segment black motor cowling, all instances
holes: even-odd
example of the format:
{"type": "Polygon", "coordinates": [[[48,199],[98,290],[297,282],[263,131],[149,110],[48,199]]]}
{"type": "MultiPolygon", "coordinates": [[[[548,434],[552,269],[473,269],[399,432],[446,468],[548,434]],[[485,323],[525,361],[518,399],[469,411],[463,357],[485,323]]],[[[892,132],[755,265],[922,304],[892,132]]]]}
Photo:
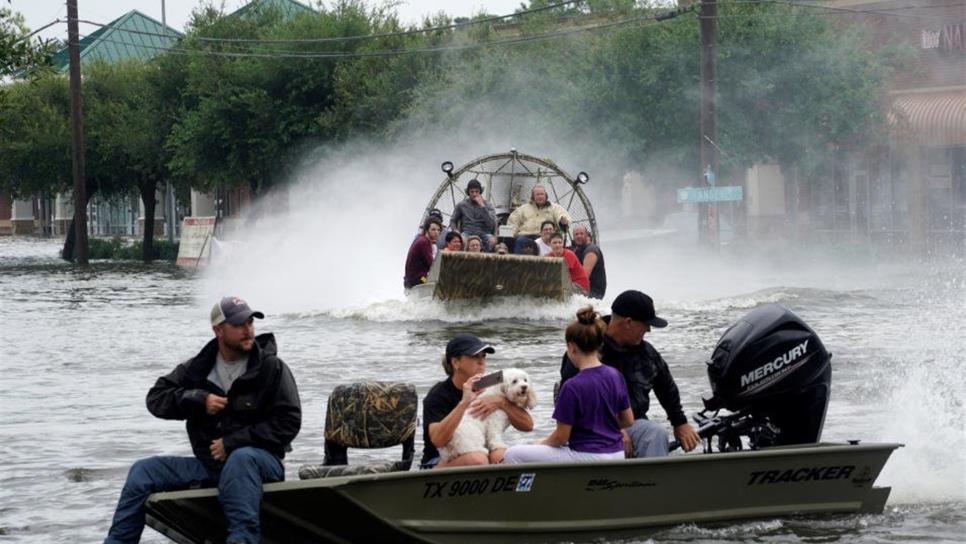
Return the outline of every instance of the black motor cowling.
{"type": "MultiPolygon", "coordinates": [[[[708,364],[708,373],[713,393],[712,399],[704,399],[706,411],[724,408],[740,416],[727,419],[727,425],[722,425],[722,418],[715,418],[716,428],[708,425],[705,434],[721,434],[722,444],[740,448],[739,434],[750,437],[752,448],[769,446],[817,442],[820,438],[829,398],[831,378],[831,357],[814,331],[792,312],[777,304],[769,304],[755,309],[737,321],[721,337],[708,364]],[[724,436],[726,429],[730,429],[731,436],[724,436]]],[[[696,418],[701,423],[712,422],[705,413],[696,418]]]]}

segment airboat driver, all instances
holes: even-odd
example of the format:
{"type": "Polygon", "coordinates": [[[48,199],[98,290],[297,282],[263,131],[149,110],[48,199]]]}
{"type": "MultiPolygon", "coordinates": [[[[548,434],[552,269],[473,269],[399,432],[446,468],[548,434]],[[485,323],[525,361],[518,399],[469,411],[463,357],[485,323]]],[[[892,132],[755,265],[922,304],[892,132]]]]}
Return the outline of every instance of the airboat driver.
{"type": "MultiPolygon", "coordinates": [[[[612,314],[605,319],[607,326],[604,336],[604,342],[599,352],[601,362],[616,369],[624,376],[635,420],[632,426],[626,429],[628,456],[640,458],[666,456],[668,452],[668,435],[663,425],[647,419],[650,393],[653,389],[673,428],[674,435],[685,451],[692,451],[701,441],[694,427],[688,423],[682,408],[679,392],[667,364],[657,350],[642,338],[652,327],[662,328],[667,326],[667,321],[657,316],[651,297],[639,291],[629,289],[617,296],[611,306],[612,314]]],[[[562,360],[561,373],[561,385],[577,374],[578,370],[565,353],[562,360]]]]}
{"type": "Polygon", "coordinates": [[[527,203],[520,206],[510,214],[507,223],[513,227],[516,240],[513,253],[520,253],[524,238],[532,240],[539,236],[541,227],[544,221],[550,220],[562,230],[566,231],[571,220],[570,215],[564,207],[549,200],[546,188],[541,185],[535,185],[531,192],[531,200],[527,203]]]}
{"type": "Polygon", "coordinates": [[[482,240],[487,251],[491,251],[497,241],[494,235],[497,222],[494,207],[482,197],[482,184],[476,179],[471,179],[467,185],[467,198],[456,205],[450,220],[450,228],[466,236],[471,235],[479,236],[482,240]]]}
{"type": "Polygon", "coordinates": [[[442,229],[442,221],[431,215],[423,226],[423,234],[417,237],[411,245],[408,252],[405,266],[404,287],[408,289],[426,282],[429,271],[438,250],[436,244],[442,229]]]}
{"type": "Polygon", "coordinates": [[[603,299],[606,291],[606,275],[604,257],[598,246],[593,243],[588,227],[583,224],[576,224],[573,229],[573,244],[569,249],[573,251],[580,261],[589,280],[590,287],[589,294],[591,298],[603,299]]]}

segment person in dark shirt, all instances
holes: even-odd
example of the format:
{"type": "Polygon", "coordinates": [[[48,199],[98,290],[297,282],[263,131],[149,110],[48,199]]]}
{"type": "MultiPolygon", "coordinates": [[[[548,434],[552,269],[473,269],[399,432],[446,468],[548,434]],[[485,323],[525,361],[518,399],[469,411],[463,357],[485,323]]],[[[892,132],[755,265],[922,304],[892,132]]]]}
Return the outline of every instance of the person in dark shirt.
{"type": "Polygon", "coordinates": [[[442,229],[442,224],[440,220],[431,216],[424,225],[423,230],[424,234],[418,235],[409,248],[405,265],[404,280],[404,288],[408,289],[426,282],[429,271],[437,252],[436,243],[442,229]]]}
{"type": "Polygon", "coordinates": [[[587,275],[590,283],[589,296],[593,298],[601,299],[605,296],[607,282],[604,257],[599,247],[593,243],[587,226],[583,224],[577,224],[573,230],[573,244],[570,248],[580,260],[587,275]]]}
{"type": "MultiPolygon", "coordinates": [[[[620,294],[613,302],[604,337],[604,343],[600,351],[601,362],[618,370],[624,377],[627,386],[635,421],[627,430],[629,453],[636,457],[666,456],[668,452],[668,435],[663,425],[648,420],[649,394],[652,389],[666,412],[675,436],[685,451],[692,451],[701,441],[694,427],[688,423],[682,409],[678,390],[667,364],[651,344],[643,340],[644,335],[653,327],[662,328],[667,326],[667,321],[657,316],[651,297],[639,291],[629,290],[620,294]]],[[[561,385],[578,373],[577,369],[565,354],[562,359],[561,374],[561,385]]]]}
{"type": "Polygon", "coordinates": [[[144,503],[151,493],[200,487],[218,487],[218,498],[227,521],[227,542],[259,542],[262,483],[284,480],[283,458],[301,427],[301,409],[297,387],[290,369],[277,355],[276,343],[273,334],[255,335],[253,318],[264,319],[264,314],[252,310],[243,299],[226,296],[211,309],[211,324],[215,337],[195,356],[158,379],[147,395],[146,404],[152,414],[162,419],[185,420],[194,457],[157,456],[139,460],[131,467],[122,491],[105,544],[139,543],[145,523],[144,503]]]}
{"type": "Polygon", "coordinates": [[[506,413],[512,426],[520,431],[529,432],[534,426],[529,412],[511,403],[502,395],[480,396],[483,391],[474,391],[473,386],[486,372],[486,355],[494,353],[495,349],[472,334],[461,333],[455,336],[447,345],[442,365],[448,377],[432,386],[423,401],[423,433],[424,451],[420,468],[478,465],[501,462],[506,449],[494,450],[488,455],[476,452],[463,454],[441,462],[438,449],[448,444],[463,417],[478,417],[482,419],[499,409],[506,413]]]}

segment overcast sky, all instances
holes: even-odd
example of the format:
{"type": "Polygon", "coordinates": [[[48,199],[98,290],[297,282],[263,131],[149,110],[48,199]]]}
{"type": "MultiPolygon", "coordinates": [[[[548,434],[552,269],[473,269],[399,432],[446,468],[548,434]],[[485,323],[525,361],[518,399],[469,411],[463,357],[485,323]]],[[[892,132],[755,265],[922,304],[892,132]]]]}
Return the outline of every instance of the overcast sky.
{"type": "MultiPolygon", "coordinates": [[[[520,0],[400,0],[396,9],[404,23],[419,22],[423,16],[443,11],[453,16],[468,16],[485,10],[489,14],[500,15],[512,13],[520,4],[520,0]]],[[[162,0],[77,0],[80,19],[84,19],[106,24],[134,8],[149,16],[161,21],[162,0]]],[[[32,30],[39,28],[58,18],[66,20],[66,2],[62,0],[12,0],[11,8],[24,15],[28,27],[32,30]]],[[[165,11],[168,25],[178,30],[183,30],[193,8],[199,5],[200,0],[165,0],[165,11]]],[[[66,23],[60,23],[40,33],[42,37],[66,39],[66,23]]],[[[224,0],[225,11],[230,12],[247,3],[250,0],[224,0]]],[[[81,25],[80,29],[82,36],[96,29],[88,25],[81,25]]],[[[376,5],[375,1],[367,0],[368,5],[376,5]]],[[[331,6],[334,2],[326,1],[324,5],[331,6]]],[[[218,5],[222,0],[215,0],[213,4],[218,5]]],[[[307,5],[311,3],[307,0],[300,0],[307,5]]]]}

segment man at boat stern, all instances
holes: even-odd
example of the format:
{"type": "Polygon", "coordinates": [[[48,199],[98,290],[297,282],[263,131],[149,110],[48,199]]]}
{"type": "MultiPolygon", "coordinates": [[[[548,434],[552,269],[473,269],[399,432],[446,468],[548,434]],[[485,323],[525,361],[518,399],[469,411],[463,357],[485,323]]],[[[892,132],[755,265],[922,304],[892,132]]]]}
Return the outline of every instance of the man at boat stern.
{"type": "MultiPolygon", "coordinates": [[[[692,451],[701,441],[694,427],[688,423],[682,408],[678,389],[667,364],[659,353],[644,337],[653,327],[662,328],[667,326],[667,321],[657,316],[652,298],[640,291],[630,290],[620,293],[611,306],[612,314],[604,318],[607,323],[603,345],[599,352],[601,362],[618,370],[623,376],[627,386],[635,421],[633,425],[625,430],[628,456],[639,457],[655,457],[668,455],[669,436],[664,426],[647,418],[650,391],[653,389],[673,428],[674,435],[685,451],[692,451]]],[[[575,366],[564,353],[561,369],[561,385],[579,372],[575,366]]]]}
{"type": "Polygon", "coordinates": [[[198,354],[158,379],[147,395],[147,409],[158,418],[184,420],[194,457],[155,456],[137,461],[130,469],[105,543],[137,543],[145,525],[144,502],[154,492],[181,490],[198,487],[218,487],[218,496],[228,524],[227,542],[256,543],[260,541],[260,508],[263,483],[284,480],[283,458],[301,427],[301,408],[296,383],[288,367],[277,355],[275,340],[272,334],[255,335],[254,318],[265,318],[262,312],[252,310],[243,299],[227,296],[214,305],[211,312],[211,324],[215,337],[204,346],[198,354]]]}

